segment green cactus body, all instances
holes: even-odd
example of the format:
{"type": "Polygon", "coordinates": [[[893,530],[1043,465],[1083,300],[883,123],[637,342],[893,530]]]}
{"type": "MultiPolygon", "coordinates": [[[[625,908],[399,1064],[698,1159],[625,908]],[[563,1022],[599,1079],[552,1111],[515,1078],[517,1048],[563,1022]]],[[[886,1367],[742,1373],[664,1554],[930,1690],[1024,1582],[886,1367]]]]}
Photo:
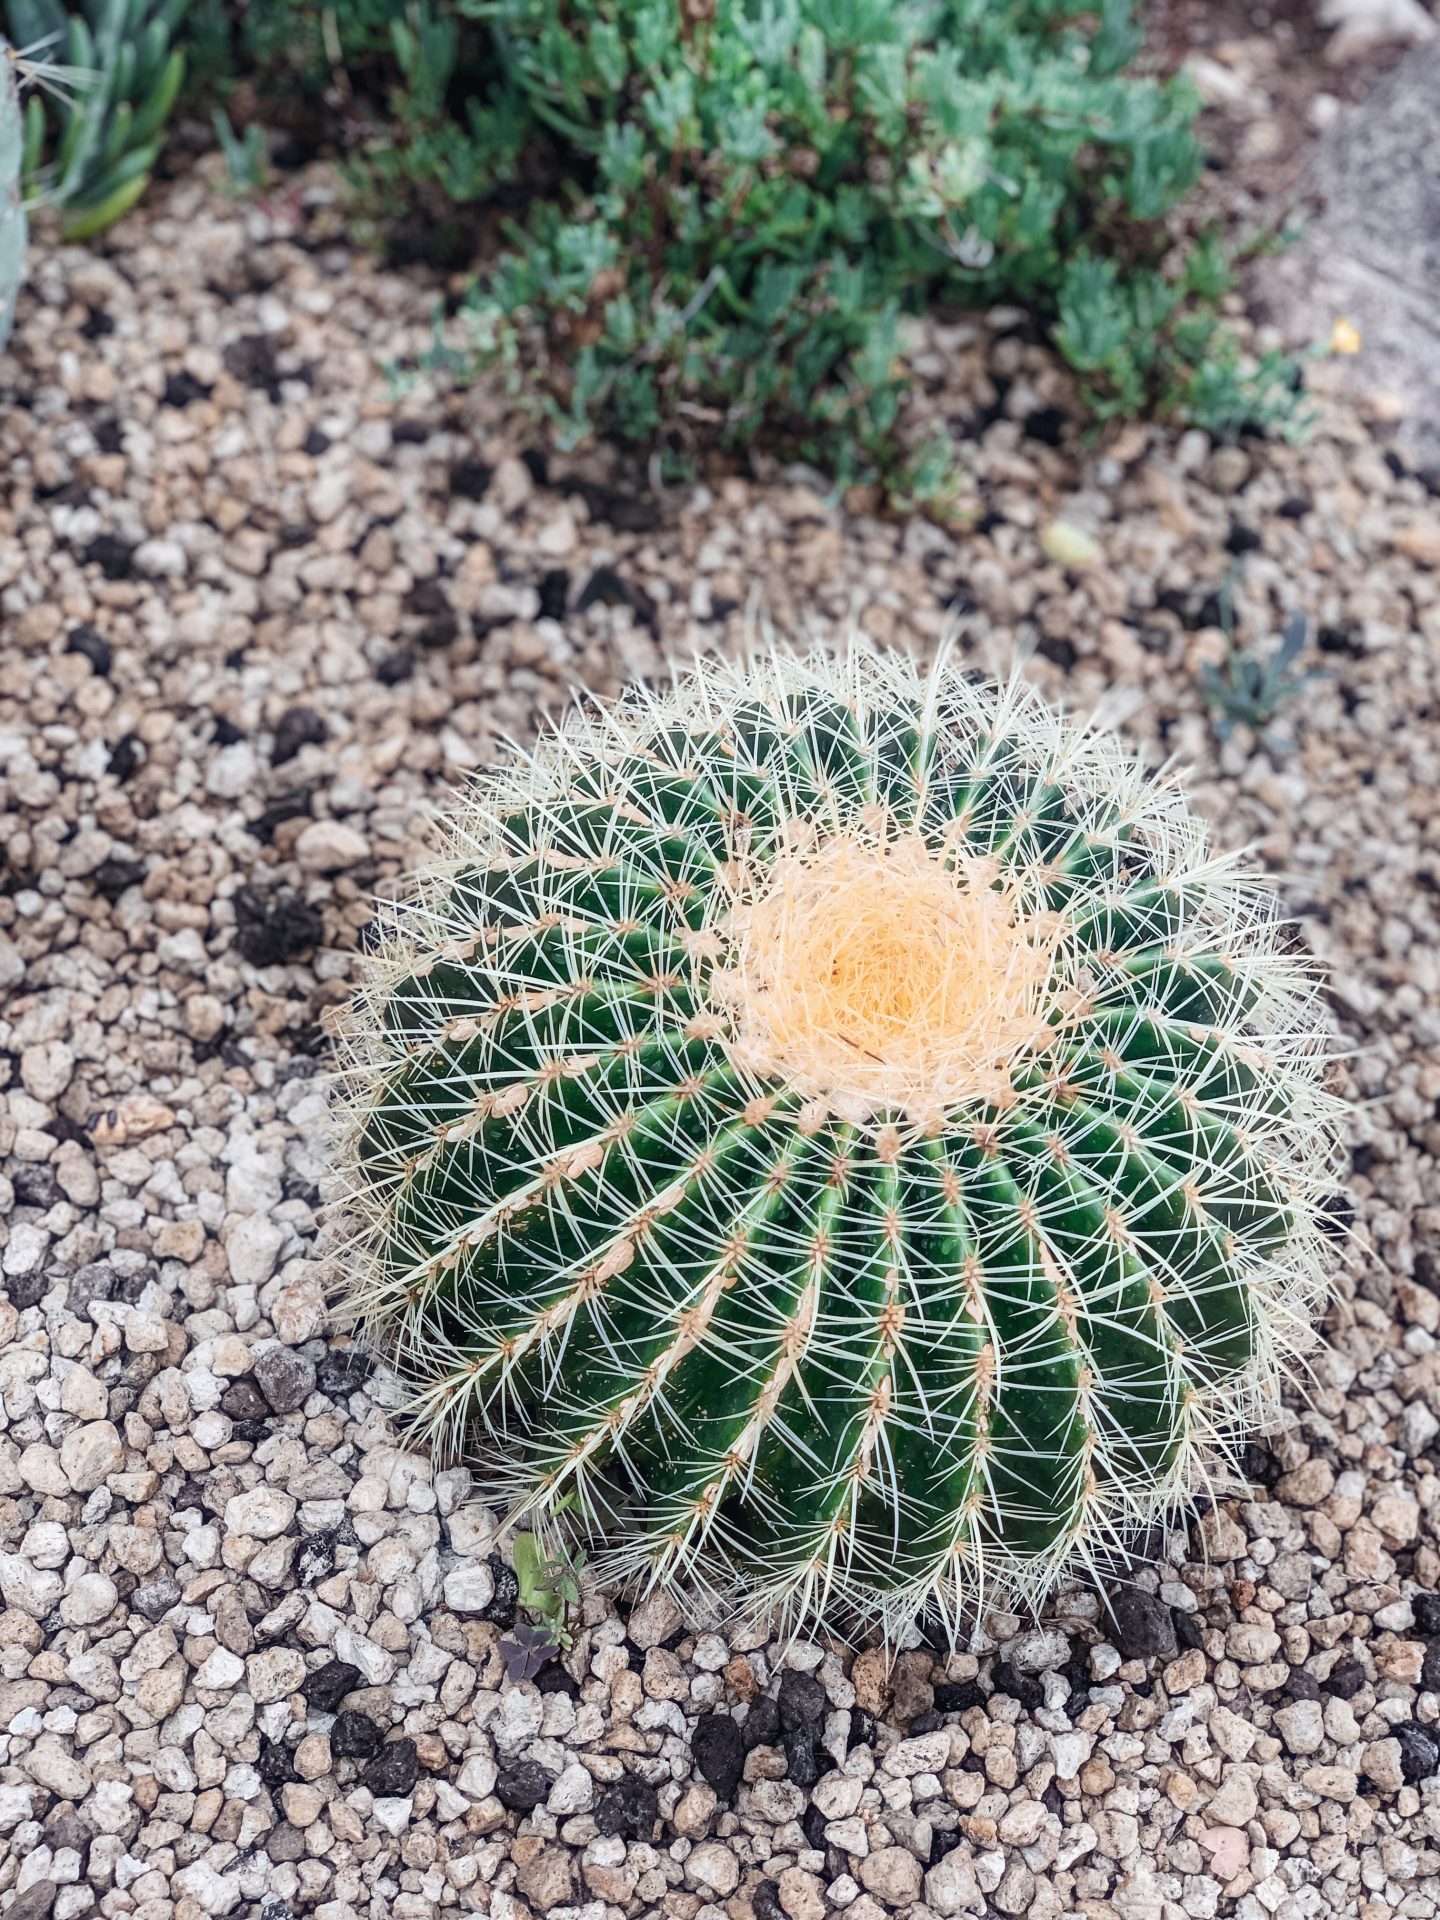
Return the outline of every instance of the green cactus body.
{"type": "Polygon", "coordinates": [[[11,330],[18,293],[23,276],[27,234],[27,226],[22,193],[22,169],[24,146],[24,119],[19,100],[18,75],[14,50],[0,37],[0,350],[4,346],[11,330]]]}
{"type": "Polygon", "coordinates": [[[831,1616],[904,1618],[933,1603],[954,1620],[988,1596],[1033,1595],[1070,1565],[1094,1564],[1183,1495],[1273,1394],[1314,1319],[1332,1125],[1311,988],[1281,955],[1255,886],[1215,857],[1173,786],[1148,781],[1104,736],[1066,727],[1021,688],[980,688],[944,662],[929,674],[855,646],[847,658],[695,670],[670,696],[638,698],[562,730],[521,763],[482,782],[455,821],[448,862],[392,921],[385,960],[355,1012],[356,1107],[350,1157],[361,1232],[347,1264],[355,1316],[386,1340],[418,1426],[445,1453],[479,1456],[491,1496],[542,1521],[561,1501],[608,1574],[831,1616]]]}

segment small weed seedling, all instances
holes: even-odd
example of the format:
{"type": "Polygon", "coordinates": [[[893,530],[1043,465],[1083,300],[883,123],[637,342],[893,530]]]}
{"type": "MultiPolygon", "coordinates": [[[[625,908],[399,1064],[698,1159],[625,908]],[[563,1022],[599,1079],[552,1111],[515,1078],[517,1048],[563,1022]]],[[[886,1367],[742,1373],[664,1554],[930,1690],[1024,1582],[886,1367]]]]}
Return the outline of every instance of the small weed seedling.
{"type": "Polygon", "coordinates": [[[1278,645],[1265,657],[1252,648],[1235,648],[1228,605],[1224,625],[1231,649],[1223,669],[1207,665],[1202,672],[1202,695],[1215,711],[1215,727],[1221,739],[1228,739],[1238,725],[1248,726],[1272,751],[1290,752],[1296,743],[1278,734],[1274,724],[1282,707],[1321,676],[1315,669],[1296,674],[1293,669],[1305,647],[1308,635],[1307,617],[1298,610],[1290,614],[1278,645]]]}
{"type": "Polygon", "coordinates": [[[579,1576],[586,1561],[583,1551],[563,1552],[546,1560],[534,1533],[524,1532],[515,1535],[513,1561],[519,1588],[517,1606],[534,1617],[534,1622],[518,1622],[498,1644],[510,1680],[533,1678],[556,1653],[570,1647],[573,1639],[567,1625],[568,1613],[582,1603],[579,1576]]]}
{"type": "Polygon", "coordinates": [[[263,190],[268,177],[264,135],[260,125],[252,123],[244,129],[243,136],[235,131],[227,114],[217,108],[212,114],[212,124],[226,164],[226,192],[233,198],[247,198],[263,190]]]}

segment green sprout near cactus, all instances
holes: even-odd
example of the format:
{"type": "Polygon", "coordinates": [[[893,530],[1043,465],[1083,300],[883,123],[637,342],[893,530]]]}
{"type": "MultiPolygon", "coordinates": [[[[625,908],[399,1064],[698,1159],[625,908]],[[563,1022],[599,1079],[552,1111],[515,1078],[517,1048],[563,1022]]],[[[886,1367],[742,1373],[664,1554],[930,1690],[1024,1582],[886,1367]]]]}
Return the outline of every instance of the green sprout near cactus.
{"type": "Polygon", "coordinates": [[[568,1635],[563,1639],[568,1608],[580,1605],[579,1564],[564,1555],[546,1559],[534,1534],[522,1533],[515,1536],[514,1563],[519,1589],[517,1605],[535,1615],[548,1626],[558,1644],[568,1644],[568,1635]]]}
{"type": "MultiPolygon", "coordinates": [[[[511,1681],[533,1678],[555,1654],[573,1645],[568,1618],[582,1603],[580,1577],[587,1559],[583,1550],[559,1543],[556,1551],[548,1556],[540,1539],[532,1532],[516,1533],[511,1557],[517,1582],[517,1609],[531,1615],[531,1620],[518,1622],[499,1640],[498,1648],[511,1681]]],[[[574,1495],[565,1495],[555,1502],[551,1517],[557,1517],[575,1506],[574,1495]]]]}
{"type": "Polygon", "coordinates": [[[1290,751],[1295,743],[1278,735],[1275,725],[1282,709],[1313,682],[1323,677],[1317,670],[1293,671],[1307,643],[1308,625],[1305,614],[1297,609],[1288,616],[1281,638],[1268,654],[1235,646],[1228,597],[1223,602],[1223,623],[1229,648],[1223,669],[1206,663],[1202,669],[1200,690],[1215,712],[1215,728],[1222,740],[1229,738],[1237,726],[1245,726],[1276,751],[1290,751]]]}
{"type": "Polygon", "coordinates": [[[252,123],[245,128],[243,134],[237,133],[224,110],[215,109],[210,117],[226,168],[226,191],[231,197],[240,198],[258,194],[266,185],[267,171],[264,131],[258,124],[252,123]]]}
{"type": "Polygon", "coordinates": [[[1034,1599],[1067,1572],[1105,1573],[1138,1533],[1224,1469],[1240,1436],[1270,1411],[1324,1297],[1323,1202],[1331,1188],[1335,1123],[1315,983],[1282,948],[1262,884],[1211,850],[1173,782],[1151,780],[1104,734],[1063,723],[1021,685],[983,687],[945,657],[929,673],[855,643],[844,656],[696,667],[667,694],[643,694],[569,722],[477,787],[452,820],[448,854],[411,903],[393,908],[375,975],[353,1011],[351,1313],[388,1346],[416,1429],[445,1457],[470,1452],[511,1517],[590,1549],[601,1581],[686,1587],[700,1602],[894,1628],[925,1610],[957,1634],[978,1607],[1034,1599]]]}
{"type": "Polygon", "coordinates": [[[87,0],[74,12],[55,0],[9,0],[5,12],[10,34],[20,48],[43,49],[48,59],[62,60],[71,85],[31,94],[26,106],[24,168],[29,189],[60,210],[63,239],[89,239],[104,231],[133,207],[144,193],[162,149],[165,125],[179,94],[185,67],[184,53],[170,43],[187,10],[189,0],[87,0]]]}

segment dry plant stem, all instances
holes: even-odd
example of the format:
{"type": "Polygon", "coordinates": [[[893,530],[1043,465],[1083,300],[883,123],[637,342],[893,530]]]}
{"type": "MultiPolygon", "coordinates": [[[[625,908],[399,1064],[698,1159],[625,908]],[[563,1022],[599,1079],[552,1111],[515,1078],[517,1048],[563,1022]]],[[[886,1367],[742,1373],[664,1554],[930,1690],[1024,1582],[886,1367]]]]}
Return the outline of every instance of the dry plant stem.
{"type": "Polygon", "coordinates": [[[353,1312],[393,1353],[416,1427],[444,1453],[477,1452],[492,1496],[541,1523],[563,1495],[603,1575],[643,1583],[685,1580],[704,1597],[892,1626],[932,1605],[954,1624],[987,1599],[1035,1596],[1067,1568],[1094,1566],[1203,1480],[1231,1441],[1268,1408],[1311,1333],[1324,1276],[1318,1202],[1332,1181],[1333,1127],[1314,992],[1302,966],[1280,953],[1264,891],[1207,846],[1174,785],[1149,779],[1103,735],[1065,725],[1020,687],[978,688],[944,660],[927,675],[857,644],[841,657],[697,668],[674,688],[578,719],[474,791],[454,817],[449,859],[391,924],[386,954],[355,1018],[353,1312]]]}

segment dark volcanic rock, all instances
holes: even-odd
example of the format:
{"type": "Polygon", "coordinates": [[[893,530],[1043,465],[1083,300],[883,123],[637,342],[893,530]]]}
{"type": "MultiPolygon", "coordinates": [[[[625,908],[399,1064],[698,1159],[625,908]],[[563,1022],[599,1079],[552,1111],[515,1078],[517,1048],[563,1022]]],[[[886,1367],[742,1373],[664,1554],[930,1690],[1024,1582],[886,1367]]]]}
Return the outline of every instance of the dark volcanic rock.
{"type": "Polygon", "coordinates": [[[46,1210],[61,1201],[63,1196],[54,1172],[51,1167],[42,1163],[22,1162],[15,1167],[12,1180],[16,1206],[46,1210]]]}
{"type": "Polygon", "coordinates": [[[753,1910],[757,1920],[787,1920],[780,1902],[778,1884],[771,1880],[763,1880],[755,1887],[752,1897],[753,1910]]]}
{"type": "Polygon", "coordinates": [[[279,766],[293,759],[304,744],[323,744],[327,737],[326,724],[317,710],[307,706],[296,706],[285,711],[276,725],[271,756],[271,766],[279,766]]]}
{"type": "Polygon", "coordinates": [[[283,887],[268,894],[256,886],[243,886],[233,895],[238,947],[244,959],[258,969],[280,964],[316,947],[324,938],[324,921],[320,912],[283,887]]]}
{"type": "Polygon", "coordinates": [[[274,1789],[297,1779],[291,1751],[282,1744],[269,1739],[262,1735],[257,1770],[262,1781],[266,1786],[274,1789]]]}
{"type": "Polygon", "coordinates": [[[331,1751],[337,1757],[371,1758],[379,1751],[384,1739],[383,1730],[374,1720],[362,1713],[352,1710],[337,1713],[330,1735],[331,1751]]]}
{"type": "Polygon", "coordinates": [[[113,904],[130,888],[144,881],[147,869],[142,861],[112,857],[100,863],[91,876],[95,891],[113,904]]]}
{"type": "Polygon", "coordinates": [[[608,1838],[621,1835],[646,1842],[650,1842],[658,1815],[658,1805],[656,1791],[636,1775],[627,1773],[604,1793],[595,1810],[594,1816],[599,1835],[608,1838]]]}
{"type": "Polygon", "coordinates": [[[97,675],[109,676],[113,662],[113,652],[110,646],[92,625],[82,624],[72,628],[67,636],[65,648],[66,653],[82,653],[90,662],[93,670],[97,675]]]}
{"type": "Polygon", "coordinates": [[[316,1373],[316,1382],[320,1390],[333,1399],[345,1397],[364,1386],[374,1370],[374,1360],[364,1348],[354,1346],[329,1349],[320,1359],[316,1373]]]}
{"type": "Polygon", "coordinates": [[[1320,1684],[1327,1695],[1349,1701],[1366,1685],[1366,1676],[1363,1666],[1357,1661],[1352,1659],[1339,1662],[1331,1671],[1327,1679],[1320,1684]]]}
{"type": "Polygon", "coordinates": [[[817,1782],[823,1769],[816,1752],[817,1742],[823,1731],[823,1722],[815,1721],[784,1730],[781,1738],[786,1758],[788,1776],[795,1785],[808,1789],[817,1782]]]}
{"type": "Polygon", "coordinates": [[[507,1628],[514,1625],[518,1603],[519,1587],[518,1579],[512,1568],[505,1563],[497,1553],[488,1557],[487,1563],[494,1577],[495,1584],[494,1595],[479,1617],[483,1620],[507,1628]]]}
{"type": "Polygon", "coordinates": [[[313,1586],[334,1572],[337,1562],[337,1547],[339,1543],[339,1529],[332,1528],[323,1530],[302,1539],[296,1562],[296,1582],[301,1587],[313,1586]]]}
{"type": "Polygon", "coordinates": [[[1435,1728],[1423,1726],[1416,1722],[1405,1722],[1394,1728],[1394,1736],[1400,1748],[1401,1772],[1407,1783],[1414,1784],[1429,1778],[1440,1771],[1440,1741],[1435,1728]]]}
{"type": "Polygon", "coordinates": [[[233,1420],[252,1420],[263,1419],[269,1411],[267,1403],[252,1378],[241,1378],[233,1381],[221,1397],[219,1409],[233,1420]]]}
{"type": "Polygon", "coordinates": [[[731,1716],[722,1712],[713,1712],[700,1715],[692,1741],[692,1751],[697,1771],[714,1789],[719,1798],[727,1801],[733,1796],[743,1772],[745,1747],[740,1728],[731,1716]]]}
{"type": "Polygon", "coordinates": [[[306,1677],[300,1688],[300,1692],[309,1705],[318,1712],[327,1713],[335,1712],[343,1698],[361,1683],[361,1674],[358,1667],[342,1660],[332,1659],[306,1677]]]}
{"type": "Polygon", "coordinates": [[[400,1738],[386,1743],[361,1772],[361,1783],[378,1797],[405,1797],[412,1792],[418,1779],[419,1765],[416,1743],[412,1738],[400,1738]]]}
{"type": "Polygon", "coordinates": [[[113,534],[103,533],[96,536],[86,545],[82,557],[85,562],[98,565],[105,578],[112,581],[128,578],[132,571],[135,545],[113,534]]]}
{"type": "Polygon", "coordinates": [[[1007,1663],[996,1667],[993,1679],[994,1692],[1014,1700],[1028,1712],[1032,1712],[1044,1703],[1044,1687],[1037,1677],[1019,1672],[1007,1663]]]}
{"type": "Polygon", "coordinates": [[[501,1804],[512,1811],[527,1813],[545,1801],[555,1782],[556,1776],[537,1762],[523,1762],[500,1771],[496,1782],[495,1793],[501,1804]]]}
{"type": "Polygon", "coordinates": [[[276,1414],[299,1410],[314,1389],[316,1381],[316,1370],[313,1364],[301,1354],[283,1346],[264,1350],[255,1361],[253,1370],[255,1381],[269,1406],[276,1414]]]}
{"type": "Polygon", "coordinates": [[[1156,1597],[1130,1587],[1120,1587],[1108,1596],[1108,1605],[1115,1630],[1117,1647],[1125,1658],[1172,1660],[1177,1655],[1178,1646],[1171,1609],[1156,1597]]]}
{"type": "Polygon", "coordinates": [[[482,500],[488,491],[493,475],[493,466],[477,459],[469,459],[459,462],[449,475],[452,495],[475,501],[482,500]]]}
{"type": "Polygon", "coordinates": [[[812,1675],[787,1669],[782,1676],[778,1696],[778,1703],[781,1725],[787,1732],[822,1721],[828,1709],[828,1700],[822,1683],[812,1675]]]}
{"type": "Polygon", "coordinates": [[[775,1700],[769,1696],[763,1695],[752,1703],[742,1730],[743,1745],[747,1752],[757,1746],[778,1744],[781,1730],[780,1710],[775,1700]]]}

